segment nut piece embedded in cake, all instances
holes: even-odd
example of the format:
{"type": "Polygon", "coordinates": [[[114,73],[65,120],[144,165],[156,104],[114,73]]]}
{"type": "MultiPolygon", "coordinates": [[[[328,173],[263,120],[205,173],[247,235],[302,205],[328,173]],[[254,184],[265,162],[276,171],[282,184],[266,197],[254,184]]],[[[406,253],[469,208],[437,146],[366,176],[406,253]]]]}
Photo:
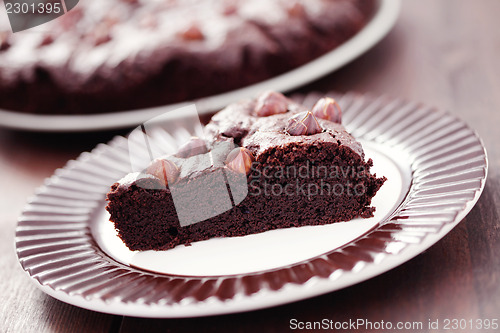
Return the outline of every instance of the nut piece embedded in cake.
{"type": "Polygon", "coordinates": [[[175,156],[178,157],[182,158],[186,158],[201,154],[204,154],[208,152],[208,149],[205,141],[204,140],[197,137],[192,137],[190,140],[181,146],[175,156]]]}
{"type": "Polygon", "coordinates": [[[302,4],[296,2],[290,7],[287,9],[289,16],[294,17],[304,17],[306,14],[306,12],[302,4]]]}
{"type": "Polygon", "coordinates": [[[105,18],[102,22],[98,23],[93,29],[87,36],[93,42],[94,46],[99,46],[107,43],[112,40],[111,33],[112,27],[119,21],[109,18],[105,18]]]}
{"type": "Polygon", "coordinates": [[[200,41],[204,39],[205,37],[203,33],[200,28],[196,24],[192,24],[191,26],[181,33],[181,37],[186,40],[191,41],[200,41]]]}
{"type": "Polygon", "coordinates": [[[270,116],[276,114],[286,113],[288,110],[288,105],[287,98],[282,94],[274,91],[270,91],[262,94],[258,97],[256,105],[254,111],[257,116],[263,117],[270,116]]]}
{"type": "Polygon", "coordinates": [[[55,41],[53,36],[51,34],[47,34],[43,36],[40,42],[39,47],[42,47],[50,45],[55,41]]]}
{"type": "Polygon", "coordinates": [[[240,147],[241,148],[236,148],[231,151],[228,155],[225,162],[227,167],[232,170],[239,173],[248,175],[247,174],[250,172],[252,164],[255,159],[252,153],[248,149],[240,147]]]}
{"type": "Polygon", "coordinates": [[[9,37],[9,33],[7,32],[0,32],[0,51],[4,51],[7,50],[10,46],[9,37]]]}
{"type": "Polygon", "coordinates": [[[305,111],[300,113],[299,113],[289,119],[288,123],[285,129],[286,133],[293,136],[306,135],[311,135],[323,132],[322,128],[319,124],[316,118],[311,111],[305,111]]]}
{"type": "Polygon", "coordinates": [[[235,4],[231,4],[229,3],[225,5],[222,12],[224,16],[228,16],[236,14],[238,10],[237,6],[235,4]]]}
{"type": "Polygon", "coordinates": [[[155,159],[146,170],[146,173],[150,174],[158,178],[163,181],[167,186],[169,179],[171,183],[175,183],[175,182],[179,176],[180,172],[179,168],[171,161],[164,159],[155,159]]]}
{"type": "Polygon", "coordinates": [[[324,97],[317,101],[313,107],[312,110],[313,115],[318,118],[327,120],[341,124],[342,111],[338,103],[332,98],[324,97]]]}

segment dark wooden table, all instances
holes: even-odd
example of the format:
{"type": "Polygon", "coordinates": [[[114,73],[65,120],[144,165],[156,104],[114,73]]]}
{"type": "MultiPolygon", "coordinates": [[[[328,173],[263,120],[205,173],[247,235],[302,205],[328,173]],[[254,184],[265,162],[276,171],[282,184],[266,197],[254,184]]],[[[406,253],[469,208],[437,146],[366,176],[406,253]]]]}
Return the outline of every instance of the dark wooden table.
{"type": "MultiPolygon", "coordinates": [[[[401,266],[363,283],[326,295],[287,305],[248,313],[194,319],[156,320],[107,315],[78,308],[54,299],[38,290],[22,270],[16,259],[14,244],[14,232],[17,218],[26,200],[43,181],[67,161],[120,133],[46,134],[0,130],[0,264],[0,332],[205,332],[275,332],[288,331],[290,319],[295,318],[302,321],[318,321],[326,318],[338,321],[364,319],[374,322],[423,322],[425,329],[429,319],[442,322],[446,319],[500,319],[500,37],[500,0],[405,0],[401,16],[394,30],[373,49],[349,65],[300,91],[321,90],[357,91],[391,95],[424,102],[450,111],[464,120],[481,135],[488,151],[490,167],[487,185],[478,203],[465,219],[443,239],[428,250],[401,266]]],[[[468,332],[472,330],[455,330],[455,332],[468,332]]],[[[494,332],[490,329],[477,332],[494,332]]]]}

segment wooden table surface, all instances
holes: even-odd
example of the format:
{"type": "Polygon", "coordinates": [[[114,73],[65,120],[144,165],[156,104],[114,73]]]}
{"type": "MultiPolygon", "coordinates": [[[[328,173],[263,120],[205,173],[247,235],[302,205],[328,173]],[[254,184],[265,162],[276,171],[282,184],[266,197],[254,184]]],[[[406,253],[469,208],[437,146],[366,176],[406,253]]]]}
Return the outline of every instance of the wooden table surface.
{"type": "MultiPolygon", "coordinates": [[[[478,203],[463,221],[443,239],[422,254],[395,269],[360,284],[315,298],[269,309],[239,314],[193,319],[154,320],[109,315],[86,310],[63,303],[39,291],[18,264],[14,246],[14,236],[16,221],[26,200],[43,181],[67,161],[120,133],[54,134],[29,133],[0,129],[0,268],[0,332],[255,332],[276,332],[289,331],[289,321],[293,318],[303,321],[318,321],[326,318],[337,321],[364,319],[374,322],[423,322],[426,333],[428,320],[463,319],[500,319],[500,29],[500,0],[405,0],[398,23],[390,34],[370,51],[342,69],[298,91],[329,90],[370,92],[406,98],[449,110],[467,122],[483,139],[489,154],[489,173],[486,187],[478,203]]],[[[466,329],[454,332],[470,332],[475,330],[466,329]]],[[[484,329],[477,332],[494,332],[484,329]]]]}

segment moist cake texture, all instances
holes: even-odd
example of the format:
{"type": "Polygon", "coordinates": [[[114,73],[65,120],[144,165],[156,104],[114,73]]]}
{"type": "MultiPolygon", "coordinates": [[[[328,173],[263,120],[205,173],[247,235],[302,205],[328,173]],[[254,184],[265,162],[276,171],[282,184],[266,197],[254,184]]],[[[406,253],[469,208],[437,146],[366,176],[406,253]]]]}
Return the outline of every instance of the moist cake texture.
{"type": "Polygon", "coordinates": [[[266,79],[301,65],[333,49],[357,33],[370,18],[375,6],[375,0],[190,0],[177,1],[108,0],[104,1],[81,1],[66,14],[37,28],[36,32],[26,31],[12,34],[7,19],[0,23],[0,108],[32,113],[82,114],[128,110],[184,101],[227,91],[266,79]]]}
{"type": "Polygon", "coordinates": [[[310,111],[276,92],[266,92],[257,99],[243,101],[229,106],[215,115],[205,129],[205,140],[194,138],[183,146],[177,154],[155,160],[143,172],[131,174],[113,185],[107,197],[110,218],[123,242],[132,250],[161,250],[215,237],[227,237],[248,235],[275,229],[326,224],[373,216],[374,208],[370,206],[371,200],[385,180],[370,173],[372,160],[366,161],[361,145],[340,125],[341,110],[333,99],[322,97],[310,111]]]}

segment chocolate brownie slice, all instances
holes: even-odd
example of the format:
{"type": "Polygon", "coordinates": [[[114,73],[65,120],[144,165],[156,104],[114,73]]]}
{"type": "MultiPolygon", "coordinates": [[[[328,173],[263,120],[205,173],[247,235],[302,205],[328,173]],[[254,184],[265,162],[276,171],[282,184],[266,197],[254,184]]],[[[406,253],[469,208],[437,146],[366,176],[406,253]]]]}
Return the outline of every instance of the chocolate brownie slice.
{"type": "Polygon", "coordinates": [[[334,99],[321,98],[310,111],[278,93],[268,92],[255,99],[233,104],[215,115],[205,129],[206,141],[196,138],[184,145],[177,154],[156,160],[143,172],[131,174],[113,185],[107,197],[110,218],[124,243],[132,250],[160,250],[211,238],[249,235],[275,229],[311,225],[319,225],[373,216],[374,208],[370,206],[371,200],[385,180],[370,173],[372,160],[365,161],[362,146],[340,125],[341,111],[334,99]]]}

